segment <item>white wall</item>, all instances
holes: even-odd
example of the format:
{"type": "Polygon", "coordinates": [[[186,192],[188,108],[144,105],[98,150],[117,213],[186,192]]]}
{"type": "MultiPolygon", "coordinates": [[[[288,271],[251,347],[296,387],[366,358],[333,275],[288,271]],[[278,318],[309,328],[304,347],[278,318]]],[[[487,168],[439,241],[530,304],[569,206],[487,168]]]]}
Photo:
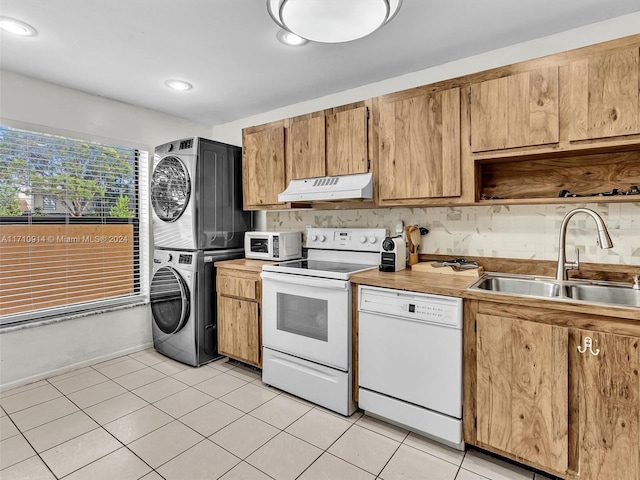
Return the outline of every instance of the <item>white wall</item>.
{"type": "Polygon", "coordinates": [[[52,376],[67,371],[136,351],[151,344],[151,316],[148,304],[102,314],[82,317],[23,328],[10,327],[4,331],[0,331],[0,388],[4,390],[52,376]]]}
{"type": "MultiPolygon", "coordinates": [[[[104,141],[149,151],[152,155],[155,146],[175,139],[192,136],[211,137],[211,126],[190,121],[55,85],[7,71],[0,71],[1,124],[9,126],[62,135],[85,140],[104,141]]],[[[152,344],[150,308],[146,305],[133,308],[40,325],[33,325],[20,329],[0,329],[0,389],[16,386],[90,363],[144,348],[152,344]]]]}
{"type": "Polygon", "coordinates": [[[587,26],[481,54],[434,67],[381,81],[334,94],[299,103],[213,127],[212,138],[224,142],[241,145],[241,128],[257,125],[371,98],[377,96],[444,80],[493,68],[561,52],[634,34],[640,33],[640,12],[638,12],[587,26]]]}
{"type": "Polygon", "coordinates": [[[7,71],[0,70],[0,120],[5,125],[21,128],[33,128],[40,127],[39,131],[70,136],[80,135],[81,139],[118,141],[120,145],[143,149],[152,153],[155,146],[184,137],[199,136],[210,138],[211,126],[194,122],[165,114],[67,88],[7,71]]]}

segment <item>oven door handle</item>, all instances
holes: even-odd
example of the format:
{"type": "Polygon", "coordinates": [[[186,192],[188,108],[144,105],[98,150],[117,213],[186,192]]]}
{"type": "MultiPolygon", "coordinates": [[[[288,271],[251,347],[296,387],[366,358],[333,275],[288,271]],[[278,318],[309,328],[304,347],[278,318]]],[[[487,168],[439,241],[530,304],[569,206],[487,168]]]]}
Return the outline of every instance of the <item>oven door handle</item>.
{"type": "Polygon", "coordinates": [[[348,290],[350,283],[347,281],[331,279],[320,279],[301,275],[289,274],[283,274],[261,271],[261,278],[264,280],[270,280],[278,282],[303,286],[320,287],[318,288],[341,290],[348,290]]]}

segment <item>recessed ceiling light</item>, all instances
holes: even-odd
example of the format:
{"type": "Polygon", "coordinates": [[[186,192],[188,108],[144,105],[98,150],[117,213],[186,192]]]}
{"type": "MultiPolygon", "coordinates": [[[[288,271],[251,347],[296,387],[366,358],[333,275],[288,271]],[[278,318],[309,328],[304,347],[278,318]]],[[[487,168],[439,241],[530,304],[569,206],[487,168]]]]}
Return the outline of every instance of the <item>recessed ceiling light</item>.
{"type": "Polygon", "coordinates": [[[293,33],[283,29],[282,29],[277,32],[277,37],[280,42],[288,46],[301,46],[307,44],[309,41],[293,33]]]}
{"type": "Polygon", "coordinates": [[[166,82],[165,80],[165,85],[172,89],[179,91],[184,91],[192,89],[192,85],[189,83],[185,81],[179,80],[167,80],[166,82]]]}
{"type": "Polygon", "coordinates": [[[33,27],[21,21],[12,18],[6,17],[0,17],[0,29],[7,32],[15,35],[24,36],[34,36],[38,33],[33,27]]]}

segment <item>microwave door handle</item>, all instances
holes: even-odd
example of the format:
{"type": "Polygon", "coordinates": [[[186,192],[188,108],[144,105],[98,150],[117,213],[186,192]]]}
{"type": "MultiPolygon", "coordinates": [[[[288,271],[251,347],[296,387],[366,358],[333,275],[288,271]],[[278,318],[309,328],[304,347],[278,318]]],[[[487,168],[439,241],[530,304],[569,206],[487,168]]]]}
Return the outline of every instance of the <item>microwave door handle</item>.
{"type": "Polygon", "coordinates": [[[281,274],[263,271],[260,277],[264,280],[271,280],[283,283],[298,285],[340,290],[347,290],[350,285],[348,281],[344,281],[331,279],[317,279],[313,277],[291,274],[281,274]]]}

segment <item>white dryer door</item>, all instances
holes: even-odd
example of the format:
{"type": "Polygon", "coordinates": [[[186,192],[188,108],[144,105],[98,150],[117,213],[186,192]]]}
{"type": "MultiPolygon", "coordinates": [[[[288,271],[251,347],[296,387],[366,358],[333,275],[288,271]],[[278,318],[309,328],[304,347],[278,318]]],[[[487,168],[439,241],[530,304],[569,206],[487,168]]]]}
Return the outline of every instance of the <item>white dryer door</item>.
{"type": "Polygon", "coordinates": [[[153,320],[159,329],[166,334],[170,334],[177,333],[186,323],[189,317],[191,305],[190,304],[190,293],[187,284],[176,270],[168,266],[164,266],[157,270],[152,279],[150,289],[150,300],[153,320]]]}
{"type": "Polygon", "coordinates": [[[191,180],[187,169],[184,163],[178,158],[174,156],[168,156],[159,161],[152,174],[151,183],[151,199],[153,208],[155,213],[159,219],[165,222],[174,222],[182,215],[188,204],[191,193],[191,180]]]}

